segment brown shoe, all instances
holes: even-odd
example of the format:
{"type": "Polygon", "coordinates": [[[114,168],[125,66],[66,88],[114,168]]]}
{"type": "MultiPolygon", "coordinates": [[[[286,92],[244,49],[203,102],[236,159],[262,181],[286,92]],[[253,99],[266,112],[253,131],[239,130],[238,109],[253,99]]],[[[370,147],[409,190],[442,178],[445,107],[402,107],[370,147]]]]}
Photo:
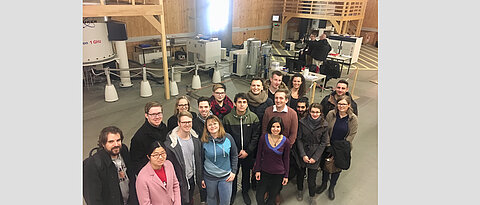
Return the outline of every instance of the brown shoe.
{"type": "Polygon", "coordinates": [[[276,205],[280,205],[282,200],[282,199],[280,192],[276,197],[275,202],[276,205]]]}

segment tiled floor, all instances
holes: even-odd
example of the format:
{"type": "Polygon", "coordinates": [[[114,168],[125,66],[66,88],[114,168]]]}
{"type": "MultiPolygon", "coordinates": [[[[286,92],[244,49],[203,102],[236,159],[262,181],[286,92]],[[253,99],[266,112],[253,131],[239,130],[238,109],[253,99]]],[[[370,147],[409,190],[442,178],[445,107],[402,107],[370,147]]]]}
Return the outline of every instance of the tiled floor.
{"type": "MultiPolygon", "coordinates": [[[[378,204],[378,151],[378,85],[372,82],[378,80],[378,72],[374,69],[357,69],[353,66],[348,76],[344,68],[341,79],[348,80],[359,109],[359,129],[353,144],[352,157],[352,163],[350,169],[341,173],[336,188],[336,199],[330,202],[325,192],[315,198],[318,204],[340,204],[371,205],[378,204]]],[[[147,102],[155,100],[160,102],[164,107],[164,123],[173,113],[175,99],[173,95],[170,100],[165,100],[163,80],[150,80],[153,96],[146,98],[140,97],[140,81],[139,77],[132,78],[133,86],[128,88],[119,88],[119,80],[113,79],[113,83],[120,99],[115,102],[105,102],[104,97],[105,82],[99,76],[97,81],[89,87],[84,87],[83,94],[83,158],[87,157],[89,150],[96,145],[99,133],[102,128],[111,125],[117,126],[123,130],[125,138],[124,143],[129,147],[132,136],[144,121],[143,107],[147,102]]],[[[192,73],[183,74],[178,86],[180,94],[189,96],[193,111],[198,111],[196,99],[200,96],[211,96],[211,79],[207,72],[199,72],[202,82],[202,88],[198,90],[191,90],[192,73]]],[[[221,79],[227,86],[227,95],[232,99],[237,92],[246,92],[249,88],[249,79],[233,76],[221,79]]],[[[306,204],[308,200],[307,188],[305,183],[304,202],[297,202],[295,196],[296,184],[289,182],[283,189],[282,194],[285,204],[306,204]]],[[[315,102],[319,102],[328,92],[321,93],[318,89],[315,96],[315,102]]],[[[368,62],[373,64],[367,55],[361,55],[359,62],[364,65],[368,62]]],[[[237,194],[236,204],[243,204],[241,194],[237,194]]],[[[326,86],[333,86],[338,79],[331,79],[326,86]]],[[[250,195],[255,205],[254,192],[250,190],[250,195]]],[[[321,173],[317,178],[317,182],[321,182],[321,173]]],[[[366,48],[366,53],[371,53],[366,48]]]]}

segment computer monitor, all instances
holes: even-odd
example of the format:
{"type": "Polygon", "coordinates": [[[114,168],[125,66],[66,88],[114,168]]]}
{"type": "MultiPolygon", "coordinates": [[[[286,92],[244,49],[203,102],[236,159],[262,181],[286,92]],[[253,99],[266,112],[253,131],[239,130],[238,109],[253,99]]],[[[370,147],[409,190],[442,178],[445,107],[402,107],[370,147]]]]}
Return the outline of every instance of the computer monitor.
{"type": "Polygon", "coordinates": [[[273,23],[274,22],[278,22],[280,18],[280,16],[278,15],[273,15],[272,18],[273,23]]]}

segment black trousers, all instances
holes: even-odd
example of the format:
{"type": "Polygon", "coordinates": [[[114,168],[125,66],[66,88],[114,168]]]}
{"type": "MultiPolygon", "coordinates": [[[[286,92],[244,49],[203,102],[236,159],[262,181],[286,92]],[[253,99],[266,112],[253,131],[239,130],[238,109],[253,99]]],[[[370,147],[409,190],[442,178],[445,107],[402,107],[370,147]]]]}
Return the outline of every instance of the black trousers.
{"type": "Polygon", "coordinates": [[[322,183],[326,183],[329,179],[330,177],[330,186],[335,186],[338,179],[341,171],[336,173],[330,173],[326,171],[323,171],[322,176],[322,183]]]}
{"type": "Polygon", "coordinates": [[[234,179],[232,187],[232,191],[231,200],[233,202],[236,196],[237,190],[237,185],[238,173],[241,166],[242,170],[242,182],[241,180],[242,188],[242,193],[244,192],[248,192],[248,191],[250,188],[250,172],[253,167],[250,160],[252,160],[249,158],[248,158],[241,160],[240,158],[239,160],[237,172],[234,179]]]}
{"type": "Polygon", "coordinates": [[[263,204],[271,205],[275,204],[275,199],[282,187],[282,183],[284,175],[282,174],[271,174],[261,171],[261,175],[260,180],[257,186],[256,195],[256,200],[258,205],[265,205],[263,204]],[[266,201],[264,199],[265,193],[268,193],[268,197],[266,201]]]}
{"type": "Polygon", "coordinates": [[[309,193],[309,196],[313,197],[315,196],[316,186],[316,179],[318,171],[318,169],[302,168],[300,168],[301,173],[297,174],[297,190],[302,191],[303,191],[303,181],[305,172],[309,171],[308,172],[307,181],[309,193]]]}

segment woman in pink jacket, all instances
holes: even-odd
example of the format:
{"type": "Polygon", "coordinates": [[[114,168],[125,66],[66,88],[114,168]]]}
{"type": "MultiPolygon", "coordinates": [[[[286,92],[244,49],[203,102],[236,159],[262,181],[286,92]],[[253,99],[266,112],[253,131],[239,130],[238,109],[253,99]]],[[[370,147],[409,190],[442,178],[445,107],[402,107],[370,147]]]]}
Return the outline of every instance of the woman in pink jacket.
{"type": "Polygon", "coordinates": [[[141,170],[138,175],[136,182],[136,188],[138,199],[140,205],[181,205],[181,200],[179,183],[175,174],[174,168],[172,164],[169,160],[166,160],[166,151],[164,145],[158,141],[156,141],[151,146],[147,156],[149,162],[141,170]]]}

